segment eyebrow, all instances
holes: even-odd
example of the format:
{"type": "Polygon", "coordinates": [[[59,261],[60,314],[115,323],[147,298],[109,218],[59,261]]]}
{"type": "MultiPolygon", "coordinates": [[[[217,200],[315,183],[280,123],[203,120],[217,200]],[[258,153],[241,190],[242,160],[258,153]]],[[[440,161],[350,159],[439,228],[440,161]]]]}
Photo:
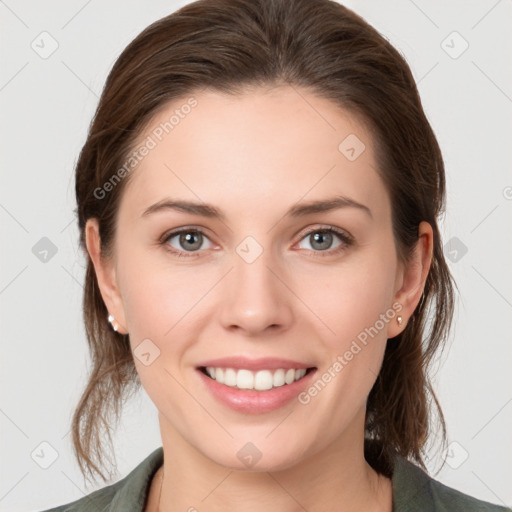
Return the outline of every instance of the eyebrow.
{"type": "MultiPolygon", "coordinates": [[[[325,212],[343,208],[356,208],[366,213],[371,218],[373,218],[370,208],[350,198],[343,196],[337,196],[322,200],[303,202],[292,207],[286,212],[285,217],[289,217],[296,218],[316,213],[325,212]]],[[[226,221],[226,217],[224,213],[216,207],[210,204],[202,202],[201,203],[170,198],[166,198],[150,206],[142,213],[141,218],[157,212],[168,210],[172,210],[226,221]]]]}

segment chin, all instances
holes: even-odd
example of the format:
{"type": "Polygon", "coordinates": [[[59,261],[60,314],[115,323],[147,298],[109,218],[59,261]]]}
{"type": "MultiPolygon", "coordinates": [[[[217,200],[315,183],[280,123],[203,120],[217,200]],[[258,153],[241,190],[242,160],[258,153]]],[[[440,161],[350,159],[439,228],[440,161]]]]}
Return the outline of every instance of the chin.
{"type": "Polygon", "coordinates": [[[242,472],[273,472],[287,470],[301,463],[296,452],[291,451],[283,452],[269,451],[269,449],[259,450],[252,442],[248,442],[237,450],[235,457],[230,453],[203,454],[215,463],[233,471],[242,472]]]}

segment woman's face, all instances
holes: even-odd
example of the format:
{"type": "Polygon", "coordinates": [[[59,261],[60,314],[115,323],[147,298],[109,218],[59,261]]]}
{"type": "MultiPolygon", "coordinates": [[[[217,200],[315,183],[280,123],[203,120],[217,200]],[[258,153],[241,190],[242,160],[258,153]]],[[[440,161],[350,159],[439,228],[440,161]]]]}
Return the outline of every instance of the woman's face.
{"type": "Polygon", "coordinates": [[[119,207],[114,257],[101,281],[102,295],[124,334],[128,331],[141,383],[158,409],[163,439],[189,447],[197,455],[231,468],[263,470],[288,468],[335,446],[348,449],[362,446],[366,400],[380,370],[387,339],[398,335],[397,312],[407,318],[414,308],[404,297],[405,273],[398,261],[392,232],[390,199],[378,173],[370,133],[350,114],[303,90],[286,86],[264,91],[260,89],[237,96],[205,91],[172,103],[155,117],[138,143],[138,163],[125,190],[119,207]],[[212,371],[228,383],[216,382],[201,369],[205,365],[224,369],[212,371]],[[197,205],[193,210],[166,205],[170,201],[197,205]],[[303,377],[289,368],[314,368],[303,377]]]}

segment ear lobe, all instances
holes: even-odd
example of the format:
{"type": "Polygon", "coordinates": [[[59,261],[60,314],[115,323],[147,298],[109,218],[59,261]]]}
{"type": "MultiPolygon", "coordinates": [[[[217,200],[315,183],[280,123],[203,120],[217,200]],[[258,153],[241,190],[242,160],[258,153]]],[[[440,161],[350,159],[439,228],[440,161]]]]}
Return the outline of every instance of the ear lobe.
{"type": "Polygon", "coordinates": [[[115,322],[119,326],[117,330],[120,334],[128,334],[124,327],[125,323],[125,319],[124,310],[120,293],[117,286],[114,262],[101,255],[101,241],[99,233],[99,226],[96,218],[92,218],[87,221],[85,228],[85,238],[87,250],[94,266],[100,292],[108,312],[115,317],[115,322]]]}
{"type": "Polygon", "coordinates": [[[426,280],[431,266],[433,253],[433,230],[429,223],[422,221],[418,228],[418,240],[412,252],[409,260],[402,265],[402,277],[400,287],[395,293],[394,302],[400,303],[402,308],[399,314],[404,319],[401,325],[395,324],[389,329],[388,338],[391,338],[399,334],[405,329],[408,319],[411,317],[419,302],[423,293],[426,280]]]}

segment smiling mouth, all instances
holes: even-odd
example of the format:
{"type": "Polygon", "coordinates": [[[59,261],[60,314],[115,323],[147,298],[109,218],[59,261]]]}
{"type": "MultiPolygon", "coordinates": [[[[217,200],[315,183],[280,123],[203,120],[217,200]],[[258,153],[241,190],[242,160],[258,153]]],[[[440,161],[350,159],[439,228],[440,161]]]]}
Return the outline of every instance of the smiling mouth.
{"type": "Polygon", "coordinates": [[[291,384],[303,378],[316,369],[316,367],[293,369],[285,369],[281,368],[275,369],[266,369],[255,371],[243,369],[212,367],[206,367],[202,366],[198,369],[207,376],[221,384],[243,390],[250,390],[263,391],[277,388],[291,384]]]}

